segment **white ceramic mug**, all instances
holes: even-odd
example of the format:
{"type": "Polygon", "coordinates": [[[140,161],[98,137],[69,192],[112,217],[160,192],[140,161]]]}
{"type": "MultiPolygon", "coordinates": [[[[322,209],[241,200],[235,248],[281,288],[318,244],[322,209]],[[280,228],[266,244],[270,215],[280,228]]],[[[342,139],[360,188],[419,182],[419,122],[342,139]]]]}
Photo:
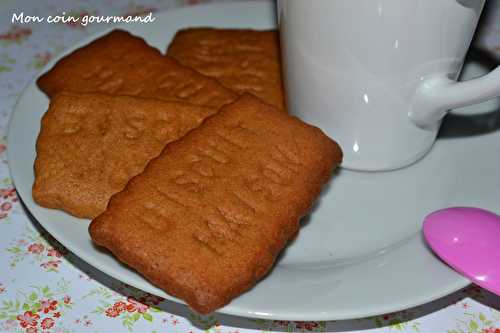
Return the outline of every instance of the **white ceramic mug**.
{"type": "Polygon", "coordinates": [[[278,18],[280,30],[283,67],[289,112],[321,128],[341,145],[344,153],[343,167],[360,170],[390,170],[411,164],[426,154],[435,140],[442,118],[449,109],[477,103],[500,95],[500,67],[483,77],[463,82],[456,82],[484,4],[484,0],[278,0],[278,18]]]}

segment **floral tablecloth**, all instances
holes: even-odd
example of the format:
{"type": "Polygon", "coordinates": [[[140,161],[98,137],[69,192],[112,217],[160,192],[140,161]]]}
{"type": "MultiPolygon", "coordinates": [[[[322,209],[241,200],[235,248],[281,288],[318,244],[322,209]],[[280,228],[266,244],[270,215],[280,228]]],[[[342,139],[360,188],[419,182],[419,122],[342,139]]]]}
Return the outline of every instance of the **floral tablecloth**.
{"type": "MultiPolygon", "coordinates": [[[[6,157],[6,134],[9,116],[23,88],[52,57],[85,36],[107,26],[96,24],[84,26],[79,24],[11,23],[13,13],[43,17],[65,12],[67,16],[82,17],[86,15],[140,15],[198,3],[194,0],[87,0],[71,1],[53,0],[23,1],[3,0],[0,4],[0,260],[0,332],[7,332],[162,332],[225,332],[229,333],[263,331],[393,332],[443,332],[454,333],[469,332],[500,333],[500,298],[477,287],[472,286],[432,303],[400,312],[356,320],[323,322],[279,321],[256,320],[220,315],[200,316],[191,312],[185,307],[142,292],[104,275],[66,250],[46,233],[35,221],[29,218],[19,201],[9,175],[6,157]]],[[[474,42],[477,47],[500,60],[500,1],[491,0],[483,15],[479,37],[474,42]]]]}

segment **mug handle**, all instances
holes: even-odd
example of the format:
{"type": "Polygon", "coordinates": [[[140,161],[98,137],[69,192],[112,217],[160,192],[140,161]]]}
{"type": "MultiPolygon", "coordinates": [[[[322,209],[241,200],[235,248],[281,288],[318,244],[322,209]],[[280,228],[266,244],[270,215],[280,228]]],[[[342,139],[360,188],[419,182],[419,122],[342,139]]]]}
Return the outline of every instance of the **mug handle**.
{"type": "Polygon", "coordinates": [[[465,81],[459,82],[452,80],[447,77],[437,76],[431,77],[423,80],[418,86],[412,102],[412,107],[409,113],[409,117],[418,126],[425,129],[438,127],[441,120],[450,109],[476,104],[500,96],[500,66],[488,74],[481,77],[465,81]]]}

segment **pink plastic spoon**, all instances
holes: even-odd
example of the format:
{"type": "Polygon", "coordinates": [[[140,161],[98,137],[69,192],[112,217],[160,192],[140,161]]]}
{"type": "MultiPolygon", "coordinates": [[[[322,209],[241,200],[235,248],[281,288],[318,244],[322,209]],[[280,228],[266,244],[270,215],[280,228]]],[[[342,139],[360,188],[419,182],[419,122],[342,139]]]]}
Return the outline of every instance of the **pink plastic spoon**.
{"type": "Polygon", "coordinates": [[[478,285],[500,296],[500,216],[488,211],[476,208],[457,207],[440,210],[432,213],[424,219],[423,231],[426,241],[437,255],[454,269],[468,278],[478,285]]]}

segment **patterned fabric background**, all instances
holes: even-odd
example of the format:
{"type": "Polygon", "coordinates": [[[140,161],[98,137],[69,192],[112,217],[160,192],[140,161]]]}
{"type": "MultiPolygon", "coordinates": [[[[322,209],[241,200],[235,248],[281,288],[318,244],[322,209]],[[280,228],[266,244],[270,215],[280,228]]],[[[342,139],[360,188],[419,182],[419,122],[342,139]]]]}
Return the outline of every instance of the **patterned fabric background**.
{"type": "MultiPolygon", "coordinates": [[[[65,11],[67,15],[80,16],[87,14],[110,15],[135,15],[166,10],[185,5],[193,5],[202,1],[188,0],[141,0],[17,1],[3,0],[0,4],[0,260],[0,332],[147,332],[220,332],[229,333],[263,331],[395,332],[400,332],[500,333],[500,298],[474,286],[469,287],[445,298],[429,304],[400,312],[356,320],[327,322],[273,321],[256,320],[220,315],[200,316],[191,312],[184,306],[172,303],[123,284],[105,275],[83,262],[55,241],[33,220],[29,218],[19,202],[8,172],[6,156],[7,143],[5,138],[9,116],[22,90],[48,61],[62,50],[84,37],[106,26],[96,24],[84,26],[76,24],[11,24],[12,13],[24,11],[26,15],[45,16],[65,11]]],[[[480,36],[474,44],[500,59],[500,2],[493,0],[489,5],[481,23],[480,36]]]]}

